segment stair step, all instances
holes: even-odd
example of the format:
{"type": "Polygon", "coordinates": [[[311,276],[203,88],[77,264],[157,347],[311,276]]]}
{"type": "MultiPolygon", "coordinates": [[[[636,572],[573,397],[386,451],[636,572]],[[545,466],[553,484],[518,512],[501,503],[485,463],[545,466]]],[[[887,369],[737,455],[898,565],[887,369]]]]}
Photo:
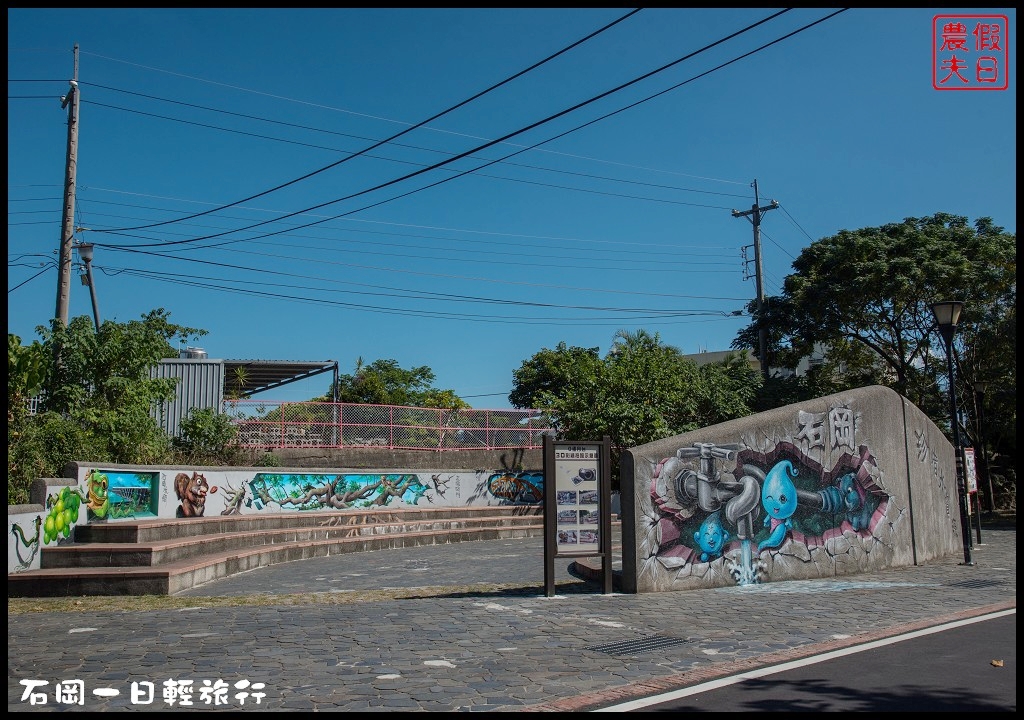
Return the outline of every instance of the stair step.
{"type": "Polygon", "coordinates": [[[539,506],[480,506],[482,507],[408,508],[397,510],[364,510],[329,512],[320,511],[184,518],[90,523],[75,528],[75,542],[136,543],[155,542],[177,538],[189,538],[199,535],[306,527],[319,527],[329,525],[337,527],[375,525],[441,520],[503,517],[507,518],[530,517],[542,519],[544,510],[539,506]]]}
{"type": "MultiPolygon", "coordinates": [[[[456,530],[515,528],[543,529],[542,517],[500,516],[422,520],[414,517],[411,521],[383,524],[303,526],[243,531],[237,527],[231,532],[212,533],[146,542],[76,542],[45,549],[41,557],[41,568],[46,569],[98,567],[128,567],[143,566],[154,567],[201,556],[253,547],[280,545],[294,543],[355,539],[372,536],[430,532],[441,534],[456,530]]],[[[217,527],[211,524],[207,530],[217,527]]]]}
{"type": "Polygon", "coordinates": [[[97,595],[170,595],[242,572],[280,563],[339,554],[469,541],[542,537],[544,533],[543,506],[533,505],[319,511],[89,523],[75,528],[74,542],[41,549],[41,569],[8,574],[8,597],[51,597],[97,595]]]}
{"type": "Polygon", "coordinates": [[[517,526],[486,526],[435,531],[424,531],[350,536],[224,551],[206,554],[199,557],[171,562],[157,566],[52,568],[9,574],[8,589],[9,597],[48,597],[98,595],[172,595],[205,583],[257,568],[279,563],[321,557],[344,552],[357,552],[469,541],[535,537],[543,534],[543,524],[517,526]]]}

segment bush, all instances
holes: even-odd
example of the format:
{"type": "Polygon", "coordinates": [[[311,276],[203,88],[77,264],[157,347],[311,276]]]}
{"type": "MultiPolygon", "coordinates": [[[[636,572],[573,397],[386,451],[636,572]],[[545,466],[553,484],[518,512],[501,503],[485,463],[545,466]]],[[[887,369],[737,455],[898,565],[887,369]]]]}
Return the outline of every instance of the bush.
{"type": "Polygon", "coordinates": [[[74,460],[93,461],[102,461],[108,458],[94,456],[92,449],[98,445],[81,426],[55,413],[46,413],[26,418],[15,425],[9,425],[8,464],[8,504],[20,504],[29,502],[31,486],[36,479],[62,477],[68,463],[74,460]]]}
{"type": "Polygon", "coordinates": [[[233,464],[225,461],[236,459],[237,449],[230,445],[237,434],[237,430],[227,415],[218,413],[212,408],[193,408],[179,425],[179,434],[173,441],[173,446],[176,456],[188,462],[207,464],[233,464]]]}

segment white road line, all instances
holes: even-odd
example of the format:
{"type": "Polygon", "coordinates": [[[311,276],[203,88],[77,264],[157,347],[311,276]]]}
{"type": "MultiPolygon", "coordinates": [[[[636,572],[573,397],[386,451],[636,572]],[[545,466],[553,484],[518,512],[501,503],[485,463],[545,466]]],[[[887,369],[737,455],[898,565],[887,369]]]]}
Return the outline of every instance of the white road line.
{"type": "Polygon", "coordinates": [[[592,712],[619,712],[637,710],[657,704],[699,694],[703,692],[733,685],[744,681],[815,664],[833,659],[959,627],[1016,613],[1014,608],[989,614],[936,626],[888,638],[825,653],[811,657],[750,671],[665,693],[598,709],[592,712]]]}

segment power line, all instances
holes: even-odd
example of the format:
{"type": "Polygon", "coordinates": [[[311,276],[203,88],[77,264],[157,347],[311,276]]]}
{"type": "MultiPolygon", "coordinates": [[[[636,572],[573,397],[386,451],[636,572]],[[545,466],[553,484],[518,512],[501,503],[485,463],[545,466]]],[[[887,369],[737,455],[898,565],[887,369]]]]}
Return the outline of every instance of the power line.
{"type": "MultiPolygon", "coordinates": [[[[730,316],[732,311],[712,310],[643,308],[582,305],[569,305],[532,301],[500,299],[496,298],[384,287],[388,292],[346,290],[334,288],[318,288],[303,284],[276,283],[263,281],[260,286],[290,289],[303,289],[321,292],[442,302],[471,303],[485,305],[499,305],[513,307],[554,309],[563,310],[581,310],[614,313],[654,313],[658,316],[676,317],[681,316],[730,316]]],[[[221,277],[174,273],[136,268],[96,268],[108,275],[108,270],[170,279],[185,278],[198,282],[204,280],[220,283],[246,283],[244,280],[225,279],[221,277]]],[[[365,287],[383,287],[324,278],[313,278],[303,275],[279,272],[275,274],[291,277],[345,285],[355,285],[365,287]]]]}
{"type": "Polygon", "coordinates": [[[51,269],[51,267],[47,266],[26,280],[14,287],[8,290],[8,294],[9,294],[20,288],[41,275],[51,269]]]}
{"type": "MultiPolygon", "coordinates": [[[[845,8],[817,20],[746,53],[660,92],[547,139],[472,169],[396,196],[315,222],[257,236],[249,240],[283,234],[332,220],[342,218],[416,193],[478,171],[483,168],[502,162],[521,153],[535,148],[643,103],[759,52],[831,18],[849,9],[845,8]]],[[[279,220],[298,215],[370,192],[418,175],[433,168],[426,169],[352,195],[341,198],[283,216],[279,220]]],[[[554,116],[456,157],[452,161],[465,156],[544,123],[560,115],[578,108],[603,96],[598,96],[554,116]]],[[[188,241],[176,241],[180,243],[196,242],[255,228],[274,221],[267,221],[235,230],[198,238],[188,241]]],[[[672,63],[675,64],[750,29],[749,27],[672,63]]],[[[238,239],[200,246],[207,248],[217,247],[244,241],[238,239]]],[[[632,83],[628,83],[604,94],[610,94],[632,83]]],[[[435,167],[439,167],[448,163],[438,163],[435,167]]],[[[758,23],[768,22],[773,16],[758,23]]],[[[659,72],[666,68],[662,68],[647,75],[659,72]]],[[[136,245],[133,247],[146,247],[146,245],[136,245]]]]}
{"type": "MultiPolygon", "coordinates": [[[[373,142],[379,139],[277,120],[155,96],[93,83],[80,83],[88,87],[98,88],[217,113],[305,130],[373,142]]],[[[561,170],[541,166],[510,162],[505,165],[549,172],[680,191],[731,197],[748,197],[735,193],[727,193],[642,182],[578,172],[561,170]]],[[[277,138],[170,117],[117,106],[98,103],[94,101],[92,105],[130,112],[187,124],[229,132],[254,136],[259,138],[340,152],[348,151],[307,144],[282,138],[277,138]]],[[[455,153],[404,143],[389,142],[393,146],[453,156],[455,153]]],[[[380,156],[366,156],[398,162],[406,162],[380,156]]],[[[638,168],[654,172],[666,172],[645,168],[638,168]]],[[[581,156],[572,156],[590,160],[602,161],[581,156]]],[[[707,180],[716,180],[712,178],[699,178],[707,180]]],[[[631,166],[620,163],[614,163],[620,165],[631,166]]]]}
{"type": "MultiPolygon", "coordinates": [[[[445,227],[354,218],[346,218],[347,222],[376,225],[384,225],[456,232],[479,235],[545,240],[584,242],[593,244],[616,245],[631,247],[662,247],[657,244],[620,241],[600,240],[544,235],[533,235],[461,228],[445,227]]],[[[82,190],[103,192],[187,203],[204,203],[204,201],[170,197],[89,186],[81,186],[82,190]]],[[[675,248],[731,249],[735,246],[682,245],[674,244],[675,248]]],[[[243,207],[239,209],[268,213],[278,213],[282,211],[253,207],[243,207]]],[[[123,204],[127,207],[140,207],[144,209],[167,210],[166,208],[155,208],[123,204]]],[[[119,205],[110,201],[89,200],[89,202],[119,205]]],[[[242,219],[232,216],[223,216],[227,218],[242,219]]]]}
{"type": "Polygon", "coordinates": [[[150,271],[137,271],[123,270],[126,274],[140,276],[149,279],[202,288],[213,291],[228,292],[306,303],[345,307],[351,309],[389,314],[407,315],[437,319],[449,319],[476,322],[496,322],[504,324],[546,324],[563,325],[567,324],[604,325],[620,325],[625,322],[647,321],[656,324],[677,324],[671,318],[716,315],[716,319],[729,319],[733,314],[724,312],[678,313],[674,315],[634,316],[609,320],[603,317],[549,317],[531,318],[503,315],[485,315],[465,313],[457,313],[368,305],[364,303],[350,303],[320,298],[303,297],[269,292],[248,287],[242,288],[227,288],[223,286],[197,282],[189,278],[170,280],[150,271]]]}
{"type": "MultiPolygon", "coordinates": [[[[93,101],[90,106],[107,108],[219,131],[310,148],[342,153],[348,151],[299,141],[273,137],[236,129],[227,128],[100,103],[93,101]]],[[[686,202],[677,200],[646,197],[552,184],[516,178],[485,174],[474,170],[476,176],[511,182],[534,185],[623,198],[714,209],[730,209],[726,207],[686,202]]],[[[694,189],[676,188],[614,178],[610,178],[513,163],[506,164],[557,173],[576,175],[615,182],[649,186],[690,192],[707,193],[732,197],[745,197],[737,194],[716,193],[694,189]]],[[[235,204],[224,206],[186,217],[158,222],[133,228],[116,228],[105,230],[93,230],[117,234],[122,231],[145,229],[186,221],[233,206],[235,204]]],[[[439,167],[420,163],[361,152],[366,157],[431,169],[439,167]]],[[[415,148],[452,156],[456,154],[426,148],[415,148]]],[[[441,167],[441,170],[454,173],[459,172],[441,167]]],[[[470,159],[480,159],[471,156],[470,159]]]]}
{"type": "MultiPolygon", "coordinates": [[[[674,66],[753,29],[789,11],[789,9],[785,9],[709,44],[700,49],[686,55],[618,86],[577,104],[513,132],[455,156],[446,160],[396,179],[380,184],[368,189],[340,198],[291,213],[277,219],[282,220],[297,215],[360,196],[395,184],[449,164],[455,161],[469,156],[475,153],[498,144],[512,137],[516,136],[547,123],[622,90],[674,66]]],[[[191,240],[179,241],[174,242],[181,243],[198,242],[204,240],[211,239],[235,232],[253,229],[273,221],[266,221],[227,232],[218,234],[195,238],[191,240]]],[[[126,228],[119,228],[99,231],[105,233],[114,234],[156,226],[154,225],[126,228]]],[[[319,172],[337,165],[343,161],[340,161],[314,172],[319,172]]],[[[532,148],[526,148],[505,157],[511,157],[532,148]]],[[[473,171],[467,171],[441,182],[456,178],[473,171]]],[[[493,161],[475,169],[478,170],[482,167],[486,167],[500,161],[493,161]]],[[[229,207],[253,198],[248,198],[224,207],[229,207]]],[[[376,203],[366,207],[373,207],[383,203],[376,203]]],[[[406,193],[397,197],[403,197],[411,193],[406,193]]],[[[296,227],[291,229],[298,229],[309,225],[296,227]]],[[[145,245],[133,245],[136,247],[145,247],[145,245]]],[[[119,247],[116,245],[106,245],[109,247],[119,247]]],[[[365,207],[359,209],[359,212],[368,208],[365,207]]],[[[262,193],[254,197],[258,197],[266,193],[262,193]]],[[[416,191],[422,190],[427,188],[420,188],[416,191]]],[[[387,201],[393,200],[398,198],[391,198],[387,201]]],[[[433,183],[430,187],[439,183],[433,183]]],[[[211,210],[204,214],[215,211],[211,210]]],[[[543,142],[549,142],[549,140],[543,142]]]]}
{"type": "MultiPolygon", "coordinates": [[[[213,213],[271,193],[284,188],[335,167],[406,134],[450,113],[541,66],[598,35],[639,12],[643,8],[637,8],[603,27],[540,61],[481,91],[449,108],[368,147],[363,150],[317,170],[260,193],[202,213],[193,217],[213,213]]],[[[168,223],[158,223],[153,225],[117,229],[125,231],[144,229],[168,223]]],[[[182,218],[172,222],[190,218],[182,218]]]]}
{"type": "MultiPolygon", "coordinates": [[[[404,227],[422,227],[450,232],[459,232],[514,238],[580,242],[590,244],[623,245],[631,248],[642,247],[665,247],[657,244],[539,236],[448,228],[442,228],[376,221],[351,220],[357,222],[404,227]]],[[[361,229],[329,228],[325,229],[361,234],[416,238],[470,244],[485,244],[490,248],[496,246],[493,240],[483,240],[361,229]]],[[[733,250],[731,246],[685,245],[673,243],[672,250],[664,252],[645,250],[644,256],[656,259],[661,255],[676,258],[680,248],[697,248],[708,251],[733,250]]],[[[535,249],[547,252],[554,250],[577,250],[577,248],[558,245],[547,242],[542,245],[525,244],[518,240],[512,245],[520,256],[524,250],[535,249]]],[[[92,204],[111,205],[165,211],[169,209],[90,199],[83,202],[80,197],[79,206],[92,204]]],[[[636,255],[636,249],[623,250],[600,248],[591,248],[587,253],[612,253],[630,256],[636,255]]],[[[253,243],[274,246],[285,246],[297,249],[330,249],[291,244],[254,241],[253,243]]],[[[95,217],[115,217],[125,219],[143,219],[129,216],[90,212],[93,226],[95,217]]],[[[311,235],[293,234],[289,237],[339,241],[334,239],[311,235]]],[[[390,245],[398,247],[423,247],[419,245],[404,245],[393,243],[373,243],[377,245],[390,245]]],[[[220,229],[216,226],[188,223],[187,227],[199,227],[220,229]]],[[[358,240],[344,238],[339,242],[362,243],[358,240]]],[[[727,257],[721,253],[713,253],[713,257],[727,257]]],[[[164,234],[192,234],[160,231],[164,234]]],[[[239,217],[222,216],[228,219],[244,219],[239,217]]]]}
{"type": "MultiPolygon", "coordinates": [[[[679,299],[701,299],[705,300],[746,301],[747,298],[712,296],[704,296],[681,294],[635,291],[604,287],[584,287],[484,278],[410,270],[399,270],[391,268],[382,268],[369,265],[318,260],[318,264],[336,265],[363,270],[372,270],[439,278],[447,280],[464,280],[529,287],[622,295],[636,295],[648,297],[661,297],[679,299]]],[[[279,271],[248,267],[227,263],[177,256],[171,256],[164,253],[128,248],[110,248],[117,251],[133,253],[197,263],[238,270],[246,270],[262,274],[281,274],[279,271]]]]}

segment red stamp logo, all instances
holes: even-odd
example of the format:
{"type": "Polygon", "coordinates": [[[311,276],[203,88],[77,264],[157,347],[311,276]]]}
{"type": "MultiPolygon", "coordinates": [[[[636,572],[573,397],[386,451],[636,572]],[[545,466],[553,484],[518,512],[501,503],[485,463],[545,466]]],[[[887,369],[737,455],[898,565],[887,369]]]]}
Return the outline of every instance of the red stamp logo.
{"type": "Polygon", "coordinates": [[[936,15],[933,19],[933,87],[937,90],[1006,90],[1009,83],[1009,21],[1006,15],[936,15]]]}

